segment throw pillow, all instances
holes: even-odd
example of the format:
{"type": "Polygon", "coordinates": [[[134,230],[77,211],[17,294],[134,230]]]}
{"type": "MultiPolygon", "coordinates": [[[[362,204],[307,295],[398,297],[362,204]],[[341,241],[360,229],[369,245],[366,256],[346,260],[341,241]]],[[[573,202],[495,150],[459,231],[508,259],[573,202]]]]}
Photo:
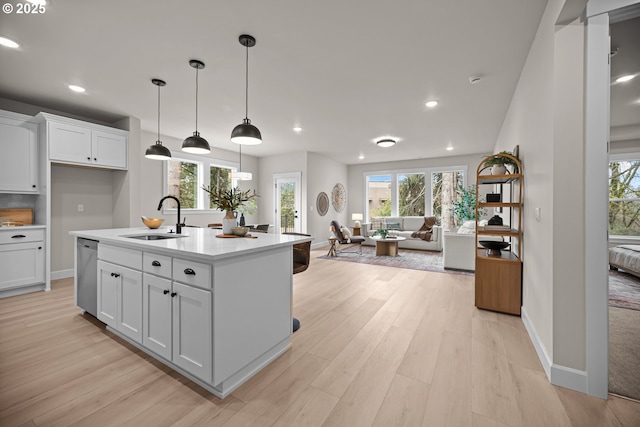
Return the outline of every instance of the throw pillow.
{"type": "Polygon", "coordinates": [[[343,236],[346,240],[350,241],[351,235],[351,233],[349,229],[344,226],[341,226],[341,231],[343,236]]]}
{"type": "Polygon", "coordinates": [[[387,222],[386,225],[386,229],[389,230],[400,230],[400,223],[398,222],[387,222]]]}
{"type": "Polygon", "coordinates": [[[371,230],[375,230],[382,229],[385,227],[386,220],[382,217],[373,217],[371,220],[371,230]]]}

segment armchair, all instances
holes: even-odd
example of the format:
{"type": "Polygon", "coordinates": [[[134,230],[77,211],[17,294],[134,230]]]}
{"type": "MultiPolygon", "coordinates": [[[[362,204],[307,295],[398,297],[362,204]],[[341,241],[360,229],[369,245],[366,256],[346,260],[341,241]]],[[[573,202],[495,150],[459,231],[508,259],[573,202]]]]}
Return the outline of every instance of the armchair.
{"type": "Polygon", "coordinates": [[[357,245],[358,251],[352,251],[338,250],[337,253],[355,253],[362,254],[362,244],[366,239],[362,236],[352,236],[348,238],[342,233],[340,224],[336,220],[332,220],[330,224],[333,233],[335,238],[337,238],[337,242],[341,245],[345,245],[350,246],[357,245]]]}

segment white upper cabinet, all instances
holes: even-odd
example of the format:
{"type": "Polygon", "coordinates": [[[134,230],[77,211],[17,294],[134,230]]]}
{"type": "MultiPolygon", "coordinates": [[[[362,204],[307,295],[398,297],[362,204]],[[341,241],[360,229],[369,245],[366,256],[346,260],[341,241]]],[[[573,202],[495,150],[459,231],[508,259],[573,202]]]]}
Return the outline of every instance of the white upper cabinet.
{"type": "Polygon", "coordinates": [[[0,110],[0,151],[2,155],[0,159],[0,193],[39,193],[38,176],[38,161],[37,144],[38,130],[36,124],[28,122],[30,117],[0,110]]]}
{"type": "Polygon", "coordinates": [[[111,169],[127,169],[128,145],[128,132],[118,129],[93,124],[44,113],[40,113],[37,117],[44,122],[45,135],[49,150],[49,160],[54,162],[74,164],[111,169]]]}

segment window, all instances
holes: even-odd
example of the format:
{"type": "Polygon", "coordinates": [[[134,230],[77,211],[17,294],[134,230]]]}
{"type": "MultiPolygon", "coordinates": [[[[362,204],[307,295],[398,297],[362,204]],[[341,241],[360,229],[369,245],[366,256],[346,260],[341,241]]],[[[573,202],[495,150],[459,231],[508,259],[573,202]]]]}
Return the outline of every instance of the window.
{"type": "Polygon", "coordinates": [[[428,168],[417,170],[402,170],[386,172],[373,172],[365,174],[367,209],[367,220],[377,217],[402,216],[424,216],[433,215],[438,217],[449,229],[454,227],[453,201],[459,196],[458,189],[466,184],[465,174],[467,170],[467,166],[454,166],[456,167],[428,168]]]}
{"type": "Polygon", "coordinates": [[[384,217],[391,216],[391,175],[373,175],[367,177],[368,209],[369,217],[384,217]]]}
{"type": "MultiPolygon", "coordinates": [[[[192,155],[180,152],[172,152],[172,159],[165,162],[166,163],[164,172],[165,194],[177,197],[181,204],[181,209],[185,210],[209,212],[215,208],[211,207],[208,193],[204,191],[201,187],[218,186],[230,188],[238,183],[229,178],[229,173],[237,169],[236,163],[205,157],[192,155]]],[[[165,202],[165,209],[177,209],[177,204],[170,199],[165,202]]]]}
{"type": "Polygon", "coordinates": [[[609,163],[609,235],[626,236],[640,236],[640,160],[635,160],[619,158],[609,163]]]}

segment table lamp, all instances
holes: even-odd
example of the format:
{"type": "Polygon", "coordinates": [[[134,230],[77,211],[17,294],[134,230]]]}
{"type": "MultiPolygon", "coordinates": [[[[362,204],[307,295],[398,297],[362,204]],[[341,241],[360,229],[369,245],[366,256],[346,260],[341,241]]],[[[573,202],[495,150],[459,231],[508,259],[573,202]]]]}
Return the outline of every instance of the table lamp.
{"type": "Polygon", "coordinates": [[[353,213],[352,216],[352,220],[355,221],[354,226],[355,227],[360,227],[361,225],[360,221],[363,220],[363,214],[361,213],[353,213]]]}

